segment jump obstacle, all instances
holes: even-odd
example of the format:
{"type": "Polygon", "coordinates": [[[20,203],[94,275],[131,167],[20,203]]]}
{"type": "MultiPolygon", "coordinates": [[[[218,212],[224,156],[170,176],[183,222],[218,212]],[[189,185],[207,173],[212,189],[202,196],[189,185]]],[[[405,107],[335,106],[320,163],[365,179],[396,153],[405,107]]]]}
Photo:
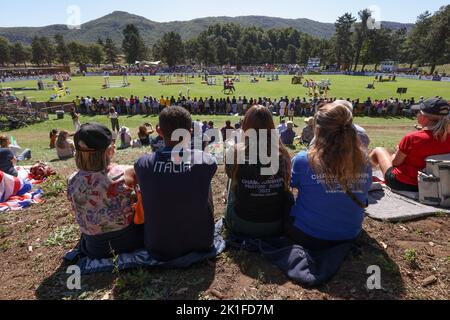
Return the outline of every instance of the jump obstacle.
{"type": "Polygon", "coordinates": [[[126,75],[124,75],[122,80],[110,80],[110,78],[109,76],[105,76],[104,79],[104,83],[103,87],[104,89],[115,88],[122,88],[130,86],[129,82],[128,81],[128,76],[126,75]]]}
{"type": "Polygon", "coordinates": [[[189,75],[185,74],[171,74],[169,75],[161,75],[158,82],[163,85],[181,85],[192,84],[191,78],[189,75]]]}
{"type": "Polygon", "coordinates": [[[67,95],[67,89],[64,83],[63,86],[61,88],[58,86],[54,86],[54,89],[56,97],[59,98],[63,97],[67,95]]]}

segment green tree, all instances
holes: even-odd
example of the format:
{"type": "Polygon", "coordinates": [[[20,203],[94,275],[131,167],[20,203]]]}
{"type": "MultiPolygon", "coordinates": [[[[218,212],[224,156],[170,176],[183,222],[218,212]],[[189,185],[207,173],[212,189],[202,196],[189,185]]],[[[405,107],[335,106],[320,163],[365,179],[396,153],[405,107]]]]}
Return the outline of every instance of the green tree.
{"type": "Polygon", "coordinates": [[[107,38],[104,45],[105,59],[106,63],[111,64],[114,66],[115,66],[115,64],[118,60],[118,50],[115,44],[111,38],[107,38]]]}
{"type": "Polygon", "coordinates": [[[103,39],[99,38],[98,37],[97,44],[104,48],[105,46],[105,41],[104,43],[103,39]]]}
{"type": "Polygon", "coordinates": [[[88,54],[89,58],[91,61],[93,63],[100,67],[100,66],[105,60],[105,56],[103,47],[97,44],[93,44],[95,45],[90,45],[88,49],[88,54]]]}
{"type": "Polygon", "coordinates": [[[277,52],[276,63],[283,64],[281,63],[286,63],[285,59],[286,55],[286,50],[282,49],[279,49],[277,52]]]}
{"type": "Polygon", "coordinates": [[[198,43],[196,39],[188,39],[184,44],[184,49],[185,57],[190,63],[197,62],[198,56],[197,58],[198,50],[198,43]]]}
{"type": "Polygon", "coordinates": [[[15,66],[22,63],[26,66],[26,62],[30,60],[31,57],[29,49],[23,46],[22,42],[17,42],[10,46],[11,63],[15,64],[13,65],[15,66]]]}
{"type": "Polygon", "coordinates": [[[68,44],[69,48],[74,61],[76,63],[79,65],[80,70],[84,70],[86,66],[86,64],[88,64],[90,60],[89,55],[89,48],[84,45],[76,42],[72,42],[68,44]]]}
{"type": "Polygon", "coordinates": [[[45,48],[43,48],[42,43],[40,40],[41,39],[37,36],[33,38],[31,46],[32,54],[32,56],[31,61],[36,65],[40,66],[45,63],[45,48]]]}
{"type": "Polygon", "coordinates": [[[58,34],[54,37],[56,44],[56,52],[57,60],[65,66],[67,66],[70,62],[71,57],[70,52],[70,51],[64,40],[63,36],[58,34]]]}
{"type": "Polygon", "coordinates": [[[123,51],[126,57],[126,62],[129,64],[133,64],[137,61],[144,60],[147,55],[147,49],[142,38],[141,39],[140,32],[134,24],[127,24],[123,31],[124,40],[123,38],[122,47],[123,51]]]}
{"type": "Polygon", "coordinates": [[[381,61],[386,60],[390,56],[389,48],[391,40],[391,30],[384,28],[379,29],[369,30],[367,40],[364,45],[361,51],[361,60],[363,64],[362,71],[364,71],[366,65],[371,63],[375,64],[375,68],[376,70],[381,61]]]}
{"type": "Polygon", "coordinates": [[[444,64],[450,62],[450,46],[449,48],[450,40],[450,5],[446,5],[448,6],[443,7],[438,11],[430,18],[431,22],[431,29],[427,36],[425,40],[428,45],[428,50],[424,54],[426,60],[431,66],[431,73],[434,73],[438,64],[444,64]]]}
{"type": "Polygon", "coordinates": [[[407,32],[406,28],[402,28],[398,30],[395,30],[397,31],[391,33],[391,39],[389,47],[390,56],[390,60],[391,59],[398,62],[407,62],[403,60],[403,52],[402,52],[405,45],[405,43],[407,39],[407,32]]]}
{"type": "Polygon", "coordinates": [[[226,40],[222,37],[221,36],[217,37],[215,41],[216,55],[217,59],[215,60],[221,65],[225,65],[228,61],[228,48],[226,40]]]}
{"type": "Polygon", "coordinates": [[[250,65],[254,63],[255,59],[255,51],[256,53],[255,47],[251,42],[247,42],[245,46],[245,50],[243,64],[246,65],[250,65]]]}
{"type": "Polygon", "coordinates": [[[172,67],[183,61],[184,57],[184,46],[181,37],[178,33],[172,32],[164,34],[163,38],[157,43],[156,48],[159,57],[163,60],[171,67],[172,67]]]}
{"type": "Polygon", "coordinates": [[[355,26],[354,39],[355,56],[354,63],[354,71],[356,71],[360,61],[360,57],[362,48],[367,40],[368,32],[369,31],[368,26],[368,22],[372,15],[370,9],[366,9],[359,12],[358,14],[361,21],[355,26]]]}
{"type": "Polygon", "coordinates": [[[52,65],[56,57],[56,53],[54,45],[50,42],[49,38],[45,37],[41,37],[37,39],[39,43],[40,43],[39,48],[42,52],[43,58],[45,63],[50,66],[52,65]]]}
{"type": "Polygon", "coordinates": [[[351,13],[345,13],[344,15],[339,17],[335,23],[336,31],[334,38],[334,48],[336,57],[336,61],[338,65],[338,68],[345,67],[343,68],[348,69],[351,63],[353,52],[351,40],[352,34],[352,27],[356,20],[351,13]]]}
{"type": "Polygon", "coordinates": [[[215,48],[212,44],[212,38],[207,35],[208,34],[202,33],[197,40],[198,44],[198,58],[199,62],[200,62],[207,66],[211,64],[215,63],[216,52],[215,48]]]}
{"type": "Polygon", "coordinates": [[[6,65],[10,60],[10,45],[8,40],[2,37],[0,37],[0,64],[2,65],[6,65]]]}
{"type": "Polygon", "coordinates": [[[294,45],[290,44],[289,44],[286,51],[286,56],[284,60],[288,63],[291,64],[295,64],[297,61],[297,49],[294,45]]]}
{"type": "Polygon", "coordinates": [[[238,52],[236,48],[232,48],[232,47],[227,49],[228,63],[232,65],[237,65],[238,63],[238,52]]]}

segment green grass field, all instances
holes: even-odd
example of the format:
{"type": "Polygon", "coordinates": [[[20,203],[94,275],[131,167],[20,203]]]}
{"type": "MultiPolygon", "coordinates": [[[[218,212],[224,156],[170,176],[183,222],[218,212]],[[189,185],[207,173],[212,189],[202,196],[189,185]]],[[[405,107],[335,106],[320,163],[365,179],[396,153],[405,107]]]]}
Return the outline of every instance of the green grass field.
{"type": "MultiPolygon", "coordinates": [[[[76,77],[67,83],[73,94],[59,100],[63,102],[71,102],[75,96],[104,96],[109,97],[134,95],[143,96],[177,96],[180,92],[186,96],[188,89],[191,97],[224,97],[221,86],[212,86],[202,85],[200,78],[192,79],[194,83],[189,85],[162,85],[158,83],[158,77],[148,77],[146,82],[141,82],[140,77],[129,77],[131,86],[127,88],[107,89],[102,89],[103,77],[76,77]]],[[[369,95],[374,99],[388,98],[392,96],[397,97],[396,92],[398,87],[407,87],[409,91],[405,98],[425,96],[426,97],[439,95],[450,99],[450,83],[399,79],[397,82],[377,84],[375,90],[365,89],[368,83],[373,81],[373,77],[335,76],[310,76],[317,80],[328,78],[333,82],[329,97],[366,99],[369,95]]],[[[413,129],[416,120],[405,118],[380,118],[356,117],[355,122],[366,128],[372,141],[371,147],[382,146],[393,150],[404,135],[413,129]]],[[[32,149],[34,154],[34,160],[50,161],[56,158],[54,150],[48,150],[48,133],[53,129],[73,130],[71,119],[57,120],[52,116],[50,121],[8,133],[16,137],[22,147],[32,149]]],[[[281,96],[304,97],[307,91],[302,85],[291,85],[291,76],[282,76],[278,82],[268,82],[262,78],[258,84],[251,84],[248,76],[241,76],[241,83],[236,83],[237,90],[236,96],[281,98],[281,96]]],[[[136,138],[138,126],[146,122],[150,122],[155,126],[159,120],[155,117],[134,116],[136,117],[120,117],[120,125],[129,127],[136,138]]],[[[47,101],[53,91],[15,91],[19,97],[26,95],[40,101],[47,101]]],[[[194,120],[211,120],[215,122],[217,127],[222,127],[226,120],[230,119],[234,123],[238,121],[239,117],[221,116],[194,116],[194,120]]],[[[139,151],[124,151],[118,153],[119,158],[127,162],[137,158],[139,151]]],[[[25,81],[6,84],[12,87],[36,87],[36,81],[25,81]]],[[[95,117],[83,117],[83,122],[94,121],[109,124],[108,120],[104,115],[95,117]]],[[[296,129],[299,135],[304,125],[303,119],[297,118],[295,122],[300,127],[296,129]]],[[[222,81],[222,77],[217,77],[218,84],[222,81]]],[[[121,79],[121,77],[113,77],[111,79],[121,79]]],[[[299,147],[291,152],[298,152],[299,147]]]]}
{"type": "MultiPolygon", "coordinates": [[[[188,90],[191,97],[224,97],[221,85],[209,86],[202,84],[200,78],[191,79],[194,84],[184,85],[162,85],[158,83],[158,77],[148,77],[146,82],[142,82],[140,77],[129,77],[130,87],[120,88],[102,89],[103,77],[74,77],[72,81],[65,83],[71,89],[71,95],[57,100],[63,102],[70,102],[77,96],[89,96],[99,98],[100,96],[109,97],[137,95],[141,97],[145,96],[160,97],[160,95],[177,97],[181,93],[187,96],[188,90]]],[[[397,93],[397,88],[402,87],[408,88],[408,93],[401,98],[440,96],[450,99],[450,83],[425,81],[405,79],[399,79],[395,82],[377,83],[374,90],[366,89],[368,84],[373,82],[374,77],[342,76],[331,76],[322,75],[308,77],[316,80],[331,79],[332,85],[329,97],[359,99],[365,99],[369,96],[373,99],[383,99],[393,97],[400,97],[397,93]]],[[[236,83],[236,96],[278,98],[282,96],[297,97],[305,97],[308,90],[301,85],[291,85],[291,76],[281,76],[278,82],[269,82],[262,78],[259,83],[251,84],[248,76],[241,76],[241,83],[236,83]]],[[[54,91],[25,91],[17,90],[16,95],[20,97],[27,96],[40,102],[48,100],[54,91]]],[[[21,81],[4,84],[5,87],[24,88],[37,88],[37,81],[21,81]]],[[[221,76],[217,78],[217,83],[221,84],[223,80],[221,76]]],[[[111,77],[111,80],[121,80],[123,77],[111,77]]]]}

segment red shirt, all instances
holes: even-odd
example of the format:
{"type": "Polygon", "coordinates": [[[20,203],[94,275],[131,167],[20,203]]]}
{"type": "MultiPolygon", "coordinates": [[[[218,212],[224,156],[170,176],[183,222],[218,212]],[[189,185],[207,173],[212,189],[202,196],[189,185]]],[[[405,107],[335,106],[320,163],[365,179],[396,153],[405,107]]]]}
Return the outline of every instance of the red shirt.
{"type": "Polygon", "coordinates": [[[424,169],[426,165],[425,159],[433,155],[441,155],[450,153],[450,134],[448,135],[447,140],[443,142],[434,138],[432,132],[428,131],[418,131],[410,133],[404,137],[400,143],[399,147],[399,151],[407,155],[407,156],[404,162],[399,166],[394,168],[393,173],[400,182],[411,185],[416,186],[418,185],[418,172],[424,169]]]}

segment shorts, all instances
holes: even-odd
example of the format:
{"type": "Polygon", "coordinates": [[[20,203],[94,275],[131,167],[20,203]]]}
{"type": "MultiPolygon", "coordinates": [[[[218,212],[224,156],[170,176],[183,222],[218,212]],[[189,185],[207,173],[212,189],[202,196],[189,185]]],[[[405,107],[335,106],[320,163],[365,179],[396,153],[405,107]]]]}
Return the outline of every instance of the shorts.
{"type": "Polygon", "coordinates": [[[398,181],[394,173],[393,174],[394,167],[390,167],[387,171],[385,175],[385,181],[386,185],[392,189],[399,191],[414,192],[419,192],[418,186],[411,185],[398,181]]]}

